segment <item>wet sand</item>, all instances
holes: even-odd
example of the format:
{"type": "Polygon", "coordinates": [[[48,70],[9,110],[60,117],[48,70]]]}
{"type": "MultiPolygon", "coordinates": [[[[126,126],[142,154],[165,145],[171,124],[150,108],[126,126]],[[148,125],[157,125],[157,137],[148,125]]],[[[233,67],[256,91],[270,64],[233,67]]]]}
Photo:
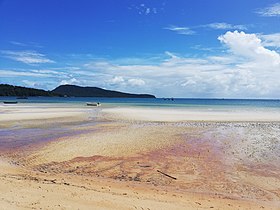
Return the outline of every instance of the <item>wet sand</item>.
{"type": "Polygon", "coordinates": [[[203,121],[196,118],[191,120],[188,112],[177,114],[177,121],[172,110],[153,110],[153,113],[146,109],[110,109],[81,108],[49,107],[38,110],[40,117],[35,114],[29,117],[29,113],[34,112],[33,108],[16,106],[11,108],[5,107],[5,116],[9,114],[9,120],[5,117],[0,118],[0,131],[5,135],[5,139],[1,136],[0,167],[0,209],[153,209],[280,209],[280,123],[272,113],[262,113],[265,120],[258,120],[259,115],[252,120],[242,120],[238,115],[233,118],[228,115],[212,112],[204,113],[203,121]],[[13,132],[14,136],[6,133],[13,132]],[[16,115],[17,111],[22,115],[16,115]]]}

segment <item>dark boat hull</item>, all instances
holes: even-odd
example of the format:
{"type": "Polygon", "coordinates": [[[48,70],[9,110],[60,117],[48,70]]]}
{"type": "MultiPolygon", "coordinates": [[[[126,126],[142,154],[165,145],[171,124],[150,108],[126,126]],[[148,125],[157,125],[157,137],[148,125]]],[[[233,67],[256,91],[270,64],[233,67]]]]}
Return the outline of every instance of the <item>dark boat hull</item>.
{"type": "Polygon", "coordinates": [[[17,104],[19,102],[15,101],[5,101],[2,103],[7,104],[17,104]]]}

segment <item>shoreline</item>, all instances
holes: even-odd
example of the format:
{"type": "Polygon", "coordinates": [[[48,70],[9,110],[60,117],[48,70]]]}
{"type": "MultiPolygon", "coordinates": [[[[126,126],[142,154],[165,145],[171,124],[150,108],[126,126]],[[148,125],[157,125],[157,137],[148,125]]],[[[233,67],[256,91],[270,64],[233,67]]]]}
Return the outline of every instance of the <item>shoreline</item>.
{"type": "Polygon", "coordinates": [[[265,109],[252,109],[239,107],[234,109],[230,108],[222,109],[196,108],[183,108],[161,107],[151,108],[134,106],[136,107],[126,106],[121,107],[114,105],[104,105],[98,108],[87,107],[87,106],[80,104],[71,105],[70,107],[65,104],[19,104],[21,105],[11,106],[0,105],[1,110],[0,123],[12,121],[42,120],[65,118],[73,117],[73,119],[80,117],[82,117],[86,120],[91,117],[95,117],[101,115],[103,119],[114,120],[121,121],[119,120],[136,121],[159,122],[280,122],[280,109],[271,108],[265,109]]]}

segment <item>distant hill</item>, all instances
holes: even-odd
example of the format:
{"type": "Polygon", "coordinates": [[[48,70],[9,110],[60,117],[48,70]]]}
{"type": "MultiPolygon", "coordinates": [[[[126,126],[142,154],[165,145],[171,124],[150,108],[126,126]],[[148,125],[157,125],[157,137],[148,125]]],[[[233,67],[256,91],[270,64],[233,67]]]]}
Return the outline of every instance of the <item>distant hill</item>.
{"type": "Polygon", "coordinates": [[[155,96],[154,95],[144,94],[136,94],[126,93],[115,91],[102,89],[97,87],[83,87],[72,85],[62,85],[58,87],[51,91],[46,91],[41,89],[29,88],[19,86],[15,86],[6,84],[0,84],[0,96],[16,96],[20,97],[23,96],[27,97],[32,96],[49,96],[47,97],[59,96],[80,97],[100,97],[123,98],[155,98],[155,96]]]}
{"type": "Polygon", "coordinates": [[[27,96],[25,97],[32,96],[61,96],[60,94],[54,93],[50,91],[46,91],[41,89],[29,88],[19,86],[15,86],[6,84],[0,84],[0,96],[27,96]]]}
{"type": "Polygon", "coordinates": [[[155,96],[154,95],[146,94],[137,94],[125,93],[116,91],[101,89],[103,88],[93,87],[82,87],[74,85],[62,85],[52,90],[52,92],[57,94],[70,96],[79,97],[102,97],[121,98],[155,98],[155,96]]]}

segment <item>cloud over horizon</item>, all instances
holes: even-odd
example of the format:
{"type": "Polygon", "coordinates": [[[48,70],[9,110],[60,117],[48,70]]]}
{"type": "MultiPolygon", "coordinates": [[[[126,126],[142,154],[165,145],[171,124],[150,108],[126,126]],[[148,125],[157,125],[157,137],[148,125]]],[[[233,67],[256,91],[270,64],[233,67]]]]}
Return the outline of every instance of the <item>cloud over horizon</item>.
{"type": "Polygon", "coordinates": [[[278,77],[280,79],[280,54],[276,51],[265,47],[268,46],[277,48],[278,44],[277,40],[278,34],[264,35],[251,33],[246,33],[242,31],[228,31],[216,38],[226,50],[223,54],[219,53],[198,57],[183,56],[177,53],[167,51],[161,55],[157,62],[149,63],[143,63],[143,58],[139,59],[133,58],[134,63],[123,62],[123,59],[128,60],[130,58],[116,59],[98,59],[92,60],[73,67],[63,67],[56,69],[36,69],[25,71],[0,70],[4,77],[22,76],[25,75],[30,79],[24,79],[23,84],[29,84],[38,87],[40,77],[47,81],[48,88],[51,89],[60,84],[73,84],[85,86],[95,86],[122,91],[140,93],[148,93],[155,94],[159,97],[203,97],[241,98],[280,98],[278,77]]]}
{"type": "MultiPolygon", "coordinates": [[[[112,87],[124,90],[127,84],[125,77],[138,78],[133,81],[146,81],[140,88],[144,92],[158,92],[159,96],[192,97],[227,97],[238,98],[246,96],[250,98],[263,97],[280,97],[278,91],[280,87],[278,83],[280,64],[280,55],[276,51],[265,48],[264,44],[257,34],[248,34],[244,32],[234,31],[229,31],[217,38],[227,48],[228,52],[223,55],[209,56],[201,58],[194,58],[182,56],[169,52],[165,52],[165,58],[158,62],[158,64],[138,64],[140,65],[117,64],[109,60],[104,60],[101,62],[92,62],[87,64],[83,74],[87,74],[90,70],[94,76],[98,78],[103,78],[102,86],[108,88],[112,87]]],[[[139,89],[131,89],[138,91],[139,89]]]]}

